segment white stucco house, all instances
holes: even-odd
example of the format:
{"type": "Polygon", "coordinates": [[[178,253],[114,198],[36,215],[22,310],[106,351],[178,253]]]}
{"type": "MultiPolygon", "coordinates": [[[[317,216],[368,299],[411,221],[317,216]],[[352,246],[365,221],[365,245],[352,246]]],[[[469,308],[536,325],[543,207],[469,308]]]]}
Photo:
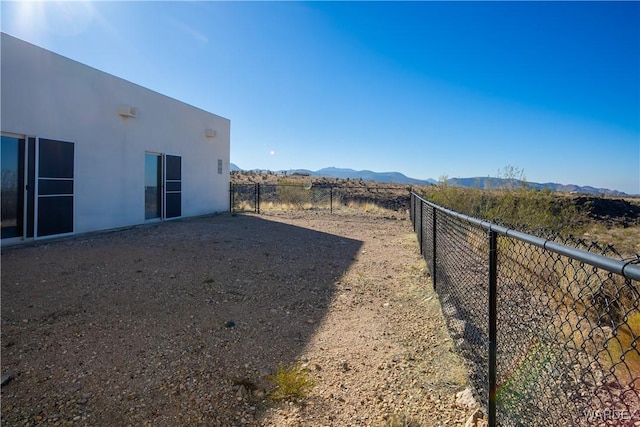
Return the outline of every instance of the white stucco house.
{"type": "Polygon", "coordinates": [[[230,121],[226,119],[64,57],[1,32],[0,46],[1,60],[0,81],[1,85],[0,128],[2,139],[1,161],[2,165],[2,244],[35,239],[123,227],[147,222],[227,211],[229,207],[230,121]]]}

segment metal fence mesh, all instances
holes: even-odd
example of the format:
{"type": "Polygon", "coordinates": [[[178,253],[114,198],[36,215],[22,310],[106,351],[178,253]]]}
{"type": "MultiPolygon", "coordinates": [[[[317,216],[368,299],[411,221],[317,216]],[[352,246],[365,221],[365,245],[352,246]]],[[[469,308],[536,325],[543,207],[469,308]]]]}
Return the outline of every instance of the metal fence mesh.
{"type": "Polygon", "coordinates": [[[553,290],[550,286],[554,279],[555,261],[542,249],[511,238],[500,236],[498,242],[497,343],[497,402],[498,425],[579,425],[578,420],[571,419],[580,413],[576,399],[569,394],[576,383],[569,375],[575,356],[575,350],[565,346],[553,325],[563,320],[554,306],[553,290]]]}
{"type": "Polygon", "coordinates": [[[409,198],[407,189],[401,186],[391,186],[343,185],[328,183],[310,182],[269,184],[265,183],[246,184],[232,183],[230,187],[230,202],[231,210],[237,212],[245,212],[311,210],[327,210],[331,211],[349,209],[355,206],[361,206],[370,205],[393,210],[404,210],[408,208],[409,198]]]}
{"type": "MultiPolygon", "coordinates": [[[[489,232],[492,224],[474,221],[431,204],[412,195],[410,214],[422,252],[427,262],[452,336],[461,355],[467,360],[472,384],[482,405],[486,408],[495,405],[495,415],[491,425],[527,426],[640,425],[640,282],[627,276],[627,271],[636,278],[640,273],[636,259],[626,265],[622,261],[611,258],[611,265],[622,265],[621,274],[598,266],[585,256],[560,255],[562,251],[552,250],[516,233],[496,233],[495,319],[490,318],[489,232]],[[496,324],[495,389],[490,388],[490,323],[496,324]]],[[[563,242],[565,247],[576,247],[606,255],[617,254],[612,247],[603,247],[571,238],[563,242]]]]}
{"type": "Polygon", "coordinates": [[[487,376],[488,366],[488,301],[487,283],[488,279],[487,256],[488,251],[486,233],[480,228],[445,215],[436,215],[436,222],[436,266],[435,279],[436,287],[452,337],[470,366],[470,381],[474,386],[482,403],[486,404],[486,397],[489,393],[487,376]]]}
{"type": "Polygon", "coordinates": [[[279,209],[287,210],[294,209],[309,209],[313,208],[322,209],[330,209],[329,189],[315,186],[300,184],[302,185],[287,185],[283,184],[273,185],[264,184],[260,186],[260,210],[279,209]]]}
{"type": "Polygon", "coordinates": [[[258,212],[259,188],[258,184],[234,184],[232,183],[230,187],[230,207],[231,211],[239,212],[258,212]]]}

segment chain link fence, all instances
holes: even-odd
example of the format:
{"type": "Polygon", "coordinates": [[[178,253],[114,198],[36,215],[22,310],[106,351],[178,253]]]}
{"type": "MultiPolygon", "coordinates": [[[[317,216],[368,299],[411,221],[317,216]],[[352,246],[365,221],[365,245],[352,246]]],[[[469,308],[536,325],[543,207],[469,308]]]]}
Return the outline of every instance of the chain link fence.
{"type": "Polygon", "coordinates": [[[235,212],[252,212],[306,210],[312,209],[333,211],[345,209],[357,205],[370,204],[393,210],[409,209],[409,196],[408,189],[401,186],[377,186],[373,187],[329,184],[308,182],[308,183],[293,184],[289,183],[267,184],[258,183],[252,184],[242,184],[232,183],[230,189],[230,202],[231,210],[235,212]],[[382,193],[385,197],[379,197],[382,193]]]}
{"type": "Polygon", "coordinates": [[[529,426],[640,425],[640,258],[625,260],[604,255],[616,254],[611,247],[602,247],[571,238],[560,242],[535,237],[460,214],[435,205],[411,193],[410,216],[451,333],[458,349],[468,363],[470,378],[478,399],[488,412],[490,425],[529,426]]]}

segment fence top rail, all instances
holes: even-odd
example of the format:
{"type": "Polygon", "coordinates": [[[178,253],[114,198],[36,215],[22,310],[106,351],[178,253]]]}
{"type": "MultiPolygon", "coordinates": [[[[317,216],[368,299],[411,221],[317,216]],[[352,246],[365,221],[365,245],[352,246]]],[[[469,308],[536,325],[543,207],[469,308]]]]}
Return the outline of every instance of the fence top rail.
{"type": "Polygon", "coordinates": [[[493,231],[504,236],[511,237],[555,253],[572,258],[576,260],[613,273],[619,274],[627,278],[635,280],[640,280],[640,266],[632,263],[637,260],[629,261],[619,260],[571,247],[549,240],[541,238],[501,226],[448,209],[428,201],[412,191],[411,195],[419,200],[423,203],[437,210],[459,219],[478,226],[488,231],[493,231]]]}

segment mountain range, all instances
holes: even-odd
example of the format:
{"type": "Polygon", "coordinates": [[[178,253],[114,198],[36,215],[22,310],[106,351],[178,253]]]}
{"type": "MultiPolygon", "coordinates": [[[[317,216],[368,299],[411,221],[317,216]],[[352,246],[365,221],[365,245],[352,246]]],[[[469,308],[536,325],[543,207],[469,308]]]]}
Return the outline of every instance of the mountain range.
{"type": "MultiPolygon", "coordinates": [[[[329,167],[314,171],[303,169],[295,169],[284,171],[275,171],[281,174],[285,173],[289,175],[296,174],[316,177],[320,177],[359,180],[412,185],[432,185],[437,184],[437,180],[431,178],[422,180],[409,177],[399,172],[376,172],[368,170],[357,170],[346,168],[329,167]]],[[[546,189],[553,191],[586,194],[620,196],[627,196],[625,192],[603,188],[597,188],[589,186],[581,186],[570,184],[548,183],[539,183],[526,181],[526,186],[539,190],[546,189]]],[[[470,188],[480,188],[484,189],[503,188],[508,184],[506,179],[491,177],[470,177],[468,178],[447,178],[447,184],[451,186],[470,188]]],[[[231,171],[244,171],[231,162],[231,171]]],[[[511,185],[517,185],[524,182],[516,180],[511,185]]],[[[251,170],[259,172],[268,172],[265,170],[251,170]]]]}

